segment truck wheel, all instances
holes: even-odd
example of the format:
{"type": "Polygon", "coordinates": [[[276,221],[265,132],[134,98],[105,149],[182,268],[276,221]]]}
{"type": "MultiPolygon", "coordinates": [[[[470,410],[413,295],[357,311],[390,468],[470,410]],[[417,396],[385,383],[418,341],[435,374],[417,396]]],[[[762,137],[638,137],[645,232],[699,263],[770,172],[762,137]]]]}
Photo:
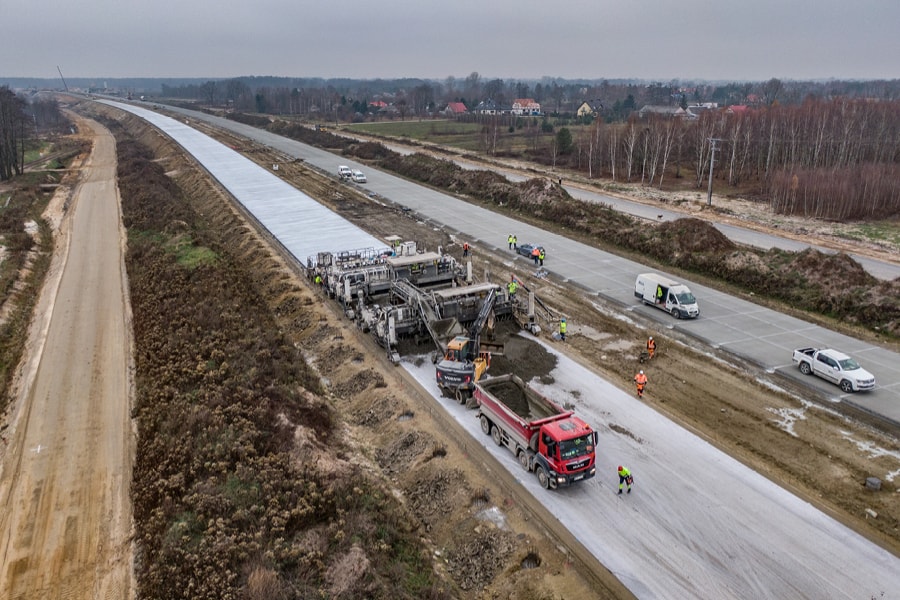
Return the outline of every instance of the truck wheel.
{"type": "Polygon", "coordinates": [[[521,448],[518,454],[518,459],[520,463],[524,469],[528,470],[529,464],[528,456],[526,451],[521,448]]]}
{"type": "Polygon", "coordinates": [[[480,419],[481,423],[481,429],[485,435],[489,435],[491,431],[491,424],[488,418],[483,414],[480,419]]]}
{"type": "Polygon", "coordinates": [[[676,319],[680,319],[681,317],[681,313],[679,309],[674,307],[671,311],[672,316],[676,319]]]}
{"type": "Polygon", "coordinates": [[[461,404],[465,404],[466,402],[466,397],[465,393],[462,389],[458,388],[455,391],[455,399],[457,403],[461,404]]]}
{"type": "Polygon", "coordinates": [[[801,362],[799,366],[799,369],[802,374],[806,375],[810,375],[811,373],[811,366],[809,363],[805,362],[801,362]]]}
{"type": "Polygon", "coordinates": [[[839,385],[841,390],[846,393],[850,393],[853,392],[853,386],[851,380],[843,379],[839,385]]]}
{"type": "Polygon", "coordinates": [[[496,445],[501,446],[502,444],[501,433],[499,428],[495,425],[492,429],[492,438],[496,445]]]}
{"type": "Polygon", "coordinates": [[[543,467],[536,467],[536,473],[537,477],[540,484],[544,489],[549,489],[550,482],[549,477],[547,473],[543,467]]]}

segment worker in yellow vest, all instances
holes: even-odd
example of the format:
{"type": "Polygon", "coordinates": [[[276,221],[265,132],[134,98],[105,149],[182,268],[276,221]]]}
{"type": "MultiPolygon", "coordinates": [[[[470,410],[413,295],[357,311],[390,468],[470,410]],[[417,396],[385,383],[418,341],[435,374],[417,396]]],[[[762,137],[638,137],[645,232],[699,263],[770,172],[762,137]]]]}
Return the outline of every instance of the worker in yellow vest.
{"type": "Polygon", "coordinates": [[[617,469],[617,473],[619,477],[619,485],[618,494],[622,494],[623,488],[623,484],[627,484],[627,493],[630,494],[633,482],[633,477],[629,469],[620,465],[617,469]]]}

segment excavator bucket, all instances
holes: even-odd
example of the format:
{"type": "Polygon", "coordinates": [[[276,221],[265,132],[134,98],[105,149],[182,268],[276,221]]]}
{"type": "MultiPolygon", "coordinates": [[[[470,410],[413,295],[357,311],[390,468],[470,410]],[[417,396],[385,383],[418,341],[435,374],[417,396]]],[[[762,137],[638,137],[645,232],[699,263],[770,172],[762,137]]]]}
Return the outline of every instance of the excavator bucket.
{"type": "Polygon", "coordinates": [[[456,318],[448,318],[431,321],[428,326],[436,340],[439,341],[440,345],[445,348],[448,341],[463,332],[462,328],[456,318]]]}
{"type": "Polygon", "coordinates": [[[487,342],[482,340],[480,343],[480,353],[489,353],[496,356],[502,356],[504,352],[504,346],[505,345],[491,342],[487,342]]]}

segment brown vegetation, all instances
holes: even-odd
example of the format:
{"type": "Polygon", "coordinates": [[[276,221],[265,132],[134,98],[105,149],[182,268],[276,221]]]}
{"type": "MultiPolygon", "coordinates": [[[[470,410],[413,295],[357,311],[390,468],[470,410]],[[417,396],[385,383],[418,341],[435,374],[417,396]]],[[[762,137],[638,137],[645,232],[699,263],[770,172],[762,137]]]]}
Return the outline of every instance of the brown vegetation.
{"type": "Polygon", "coordinates": [[[32,183],[0,193],[0,300],[0,405],[0,413],[6,408],[15,367],[19,364],[24,347],[25,335],[38,296],[37,292],[49,267],[53,243],[52,235],[48,224],[41,215],[49,199],[49,194],[41,191],[37,181],[58,182],[63,178],[61,173],[49,173],[32,183]]]}
{"type": "Polygon", "coordinates": [[[141,556],[137,568],[142,597],[212,599],[243,597],[252,598],[322,597],[437,598],[446,594],[409,517],[398,501],[359,465],[348,462],[334,412],[324,400],[320,380],[264,307],[268,303],[258,295],[261,275],[248,272],[242,253],[253,252],[224,240],[219,224],[202,217],[146,150],[119,135],[119,170],[125,222],[130,232],[127,265],[132,289],[138,392],[135,414],[140,430],[133,489],[136,527],[141,556]]]}

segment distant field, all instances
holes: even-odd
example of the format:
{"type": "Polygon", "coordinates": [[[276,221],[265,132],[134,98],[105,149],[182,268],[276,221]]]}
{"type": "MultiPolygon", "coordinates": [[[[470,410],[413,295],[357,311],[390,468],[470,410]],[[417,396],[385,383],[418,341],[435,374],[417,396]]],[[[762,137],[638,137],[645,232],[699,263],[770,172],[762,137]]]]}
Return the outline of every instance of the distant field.
{"type": "MultiPolygon", "coordinates": [[[[347,125],[345,130],[392,138],[396,138],[427,142],[474,152],[485,152],[485,144],[492,140],[495,154],[517,155],[529,149],[533,149],[547,146],[553,138],[554,132],[541,132],[535,119],[531,127],[521,127],[521,122],[514,132],[510,132],[508,126],[501,126],[492,134],[485,133],[483,123],[466,123],[454,121],[440,120],[436,121],[412,121],[369,123],[347,125]]],[[[568,126],[574,133],[587,128],[568,126]]]]}
{"type": "Polygon", "coordinates": [[[479,133],[483,125],[476,123],[462,123],[454,121],[402,121],[396,122],[366,123],[350,125],[345,128],[350,131],[389,137],[404,138],[419,141],[424,141],[459,148],[465,150],[479,150],[479,133]]]}

